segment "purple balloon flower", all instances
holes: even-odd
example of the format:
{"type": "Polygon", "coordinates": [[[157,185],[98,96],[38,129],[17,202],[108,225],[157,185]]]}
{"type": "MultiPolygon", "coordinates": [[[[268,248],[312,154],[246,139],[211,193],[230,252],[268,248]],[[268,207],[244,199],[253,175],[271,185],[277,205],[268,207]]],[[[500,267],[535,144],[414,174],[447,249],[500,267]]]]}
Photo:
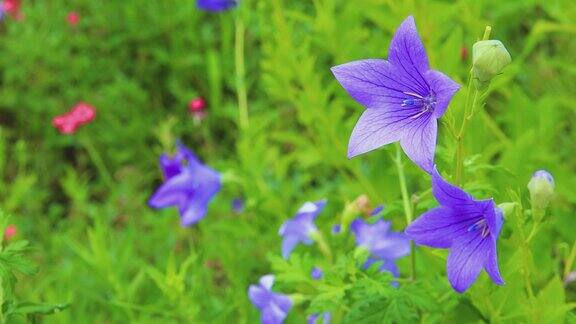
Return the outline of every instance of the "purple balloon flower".
{"type": "Polygon", "coordinates": [[[196,223],[206,215],[209,202],[221,188],[221,182],[219,173],[212,169],[202,164],[196,157],[193,152],[180,143],[178,143],[178,151],[174,157],[170,157],[164,154],[160,158],[160,164],[165,178],[164,182],[151,197],[149,201],[149,205],[154,208],[177,207],[181,215],[181,224],[184,226],[189,226],[196,223]]]}
{"type": "Polygon", "coordinates": [[[283,237],[282,244],[282,258],[287,259],[298,243],[302,243],[308,245],[312,244],[312,234],[318,230],[315,226],[314,221],[318,215],[326,205],[326,200],[325,199],[315,202],[308,202],[302,205],[294,217],[286,221],[280,228],[279,234],[283,237]]]}
{"type": "Polygon", "coordinates": [[[391,223],[381,219],[373,224],[369,224],[361,219],[356,219],[351,225],[351,229],[356,238],[356,244],[360,247],[366,248],[370,252],[371,256],[363,267],[367,268],[375,262],[383,261],[380,271],[390,271],[395,277],[399,276],[399,272],[395,262],[396,259],[406,256],[410,253],[410,245],[408,237],[405,234],[391,231],[391,223]]]}
{"type": "Polygon", "coordinates": [[[307,202],[301,207],[293,218],[284,222],[279,231],[279,234],[283,237],[282,248],[282,256],[286,259],[288,259],[291,252],[299,242],[309,246],[313,243],[312,234],[318,230],[314,222],[314,220],[326,205],[326,200],[321,200],[316,202],[307,202]]]}
{"type": "Polygon", "coordinates": [[[292,306],[292,301],[286,296],[281,294],[275,293],[271,290],[275,279],[273,275],[266,275],[261,278],[258,285],[250,285],[248,292],[249,298],[253,305],[255,305],[261,312],[261,322],[264,324],[271,324],[282,323],[286,317],[292,306]]]}
{"type": "Polygon", "coordinates": [[[315,323],[329,324],[331,319],[331,315],[329,312],[326,312],[322,313],[312,314],[307,317],[307,324],[317,324],[315,323]]]}
{"type": "Polygon", "coordinates": [[[432,172],[437,134],[437,119],[443,115],[451,99],[460,86],[444,74],[430,69],[427,54],[417,31],[413,17],[409,16],[398,28],[390,44],[388,60],[378,59],[369,59],[351,62],[333,67],[332,72],[344,88],[352,97],[366,108],[352,132],[348,149],[348,157],[350,158],[388,144],[399,141],[401,146],[410,159],[427,172],[432,172]]]}
{"type": "Polygon", "coordinates": [[[438,248],[446,248],[450,249],[447,262],[447,270],[448,278],[452,286],[456,291],[461,293],[468,289],[476,279],[483,268],[497,285],[504,284],[498,266],[496,243],[503,223],[502,211],[497,207],[492,199],[484,200],[474,200],[472,196],[461,189],[445,181],[434,167],[432,175],[432,186],[433,194],[440,206],[425,213],[410,225],[406,230],[407,235],[418,244],[438,248]]]}
{"type": "Polygon", "coordinates": [[[209,11],[216,12],[228,10],[234,7],[238,4],[238,0],[197,0],[197,6],[199,9],[209,11]]]}

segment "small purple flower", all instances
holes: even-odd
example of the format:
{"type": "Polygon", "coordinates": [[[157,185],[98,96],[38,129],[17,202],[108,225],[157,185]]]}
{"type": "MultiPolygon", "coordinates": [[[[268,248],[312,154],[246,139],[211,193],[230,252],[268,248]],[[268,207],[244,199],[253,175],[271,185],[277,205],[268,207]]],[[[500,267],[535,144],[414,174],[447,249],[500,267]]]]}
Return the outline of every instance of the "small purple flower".
{"type": "Polygon", "coordinates": [[[388,59],[369,59],[351,62],[333,67],[332,72],[340,83],[352,97],[366,108],[352,132],[348,149],[348,157],[350,158],[388,144],[399,141],[404,151],[410,159],[427,172],[431,172],[433,165],[437,133],[437,119],[443,115],[451,99],[460,86],[444,74],[430,69],[427,54],[417,31],[413,16],[409,16],[402,23],[395,33],[390,45],[388,59]]]}
{"type": "Polygon", "coordinates": [[[271,290],[275,279],[273,275],[266,275],[261,278],[258,285],[250,285],[248,292],[249,298],[253,305],[255,305],[261,312],[261,323],[266,324],[278,324],[283,322],[292,307],[292,302],[289,297],[278,293],[275,293],[271,290]]]}
{"type": "Polygon", "coordinates": [[[434,167],[432,175],[432,186],[433,194],[440,206],[426,212],[410,225],[406,230],[407,235],[418,244],[438,248],[446,248],[450,249],[447,261],[447,270],[448,278],[452,286],[457,292],[461,293],[467,290],[477,278],[483,268],[497,285],[505,284],[499,272],[496,245],[503,222],[502,211],[497,207],[492,199],[484,200],[476,200],[463,190],[445,181],[434,167]]]}
{"type": "Polygon", "coordinates": [[[202,10],[216,12],[228,10],[233,8],[238,4],[238,0],[197,0],[197,7],[202,10]]]}
{"type": "Polygon", "coordinates": [[[331,319],[331,315],[329,312],[325,312],[321,314],[320,313],[314,314],[309,315],[307,319],[307,324],[317,324],[315,323],[329,324],[331,319]],[[317,321],[320,320],[322,321],[317,321]]]}
{"type": "Polygon", "coordinates": [[[232,208],[234,212],[238,213],[242,213],[244,210],[244,200],[241,198],[234,198],[232,202],[232,208]]]}
{"type": "Polygon", "coordinates": [[[299,242],[309,246],[313,243],[312,234],[318,230],[314,222],[314,220],[326,205],[326,200],[321,200],[316,202],[307,202],[301,207],[293,218],[284,222],[279,231],[279,234],[283,237],[282,248],[282,256],[286,259],[288,259],[291,252],[299,242]]]}
{"type": "Polygon", "coordinates": [[[384,210],[384,206],[382,205],[380,205],[378,206],[371,211],[370,216],[374,216],[379,214],[380,213],[384,210]]]}
{"type": "Polygon", "coordinates": [[[170,157],[164,154],[160,158],[160,164],[165,178],[164,182],[151,197],[148,204],[153,208],[164,208],[173,206],[178,208],[181,216],[181,225],[186,226],[193,225],[206,215],[209,202],[221,188],[221,182],[219,173],[212,169],[202,164],[190,150],[180,143],[178,143],[178,151],[174,157],[170,157]]]}
{"type": "Polygon", "coordinates": [[[391,223],[381,219],[373,224],[369,224],[361,219],[356,219],[351,225],[351,229],[356,238],[356,244],[360,247],[366,248],[370,252],[371,256],[363,267],[367,268],[375,262],[379,261],[383,261],[380,271],[390,271],[395,277],[399,276],[399,272],[395,262],[396,259],[406,256],[410,253],[410,245],[408,237],[405,234],[391,231],[391,223]]]}
{"type": "Polygon", "coordinates": [[[318,267],[314,267],[311,272],[311,276],[314,280],[318,280],[322,279],[323,275],[323,273],[322,269],[318,267]]]}
{"type": "Polygon", "coordinates": [[[341,225],[339,224],[334,224],[332,227],[332,234],[336,235],[337,234],[341,233],[341,225]]]}

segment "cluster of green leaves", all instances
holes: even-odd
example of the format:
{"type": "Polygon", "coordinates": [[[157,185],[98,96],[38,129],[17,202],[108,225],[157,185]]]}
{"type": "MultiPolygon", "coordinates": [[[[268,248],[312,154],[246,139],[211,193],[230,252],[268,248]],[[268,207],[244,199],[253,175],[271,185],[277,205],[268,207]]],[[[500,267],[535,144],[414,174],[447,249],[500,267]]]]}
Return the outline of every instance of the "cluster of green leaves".
{"type": "MultiPolygon", "coordinates": [[[[43,272],[19,282],[18,293],[26,300],[72,303],[66,311],[43,318],[47,322],[64,323],[141,322],[253,323],[260,315],[247,299],[247,287],[265,273],[279,272],[279,291],[308,295],[307,303],[291,312],[287,322],[301,322],[309,312],[334,311],[336,320],[354,322],[575,322],[576,284],[567,280],[573,266],[576,195],[576,160],[574,153],[576,112],[571,95],[576,92],[576,67],[572,54],[576,49],[576,7],[571,0],[523,1],[266,0],[242,1],[236,10],[218,14],[199,12],[190,0],[139,1],[52,0],[23,2],[23,21],[6,18],[0,25],[0,207],[13,215],[21,235],[32,240],[34,260],[43,272]],[[414,15],[433,67],[465,85],[470,66],[471,47],[488,23],[494,27],[493,37],[504,42],[514,61],[490,86],[485,108],[472,120],[465,141],[466,188],[479,198],[493,196],[498,203],[508,201],[529,207],[525,186],[534,170],[545,167],[557,178],[556,198],[542,223],[534,223],[528,208],[519,207],[507,218],[499,247],[500,261],[506,285],[498,288],[483,275],[466,295],[453,293],[445,279],[445,251],[416,249],[416,281],[407,280],[408,260],[400,260],[400,288],[392,289],[389,277],[374,270],[362,271],[350,250],[332,241],[334,264],[300,246],[289,263],[267,255],[279,253],[278,227],[305,201],[328,197],[329,205],[317,221],[323,229],[335,223],[346,202],[366,193],[374,203],[386,203],[386,217],[400,231],[405,223],[391,147],[348,161],[346,157],[346,142],[362,108],[348,96],[331,75],[329,67],[356,59],[386,56],[386,48],[397,25],[409,14],[414,15]],[[160,153],[171,152],[178,137],[214,168],[225,174],[225,187],[210,207],[209,216],[192,229],[180,229],[176,210],[151,211],[145,202],[160,180],[157,160],[160,153]],[[49,124],[52,117],[63,113],[80,100],[96,106],[97,119],[71,136],[62,136],[49,124]],[[248,93],[249,125],[243,130],[238,125],[237,84],[245,84],[248,93]],[[187,114],[186,103],[199,94],[208,101],[208,116],[198,124],[187,114]],[[237,81],[236,69],[238,34],[244,39],[245,80],[237,81]],[[325,262],[326,279],[311,284],[309,271],[313,265],[325,262]],[[239,215],[231,211],[230,200],[241,195],[246,201],[246,210],[239,215]],[[66,14],[75,9],[81,16],[76,28],[66,24],[66,14]],[[240,21],[246,33],[234,32],[240,21]],[[528,239],[534,227],[538,233],[528,239]]],[[[418,168],[406,162],[407,183],[417,215],[436,205],[429,191],[429,180],[418,168]]],[[[456,147],[445,127],[440,127],[437,161],[444,174],[452,175],[456,147]]],[[[450,105],[445,121],[462,119],[465,86],[450,105]]]]}
{"type": "MultiPolygon", "coordinates": [[[[63,310],[67,308],[69,304],[49,304],[23,301],[19,301],[15,292],[16,284],[18,280],[17,274],[21,274],[27,276],[37,275],[38,269],[28,257],[30,253],[29,242],[25,240],[21,240],[14,242],[8,242],[4,236],[1,238],[0,253],[0,323],[22,323],[26,320],[35,320],[38,316],[52,314],[63,310]]],[[[0,209],[0,233],[4,233],[9,221],[9,217],[0,209]]]]}

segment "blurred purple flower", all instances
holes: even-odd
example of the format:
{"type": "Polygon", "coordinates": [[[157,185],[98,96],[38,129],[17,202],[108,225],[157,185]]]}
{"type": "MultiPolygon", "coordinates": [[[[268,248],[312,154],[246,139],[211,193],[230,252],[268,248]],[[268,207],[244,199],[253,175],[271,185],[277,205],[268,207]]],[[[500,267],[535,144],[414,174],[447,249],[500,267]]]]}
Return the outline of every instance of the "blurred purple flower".
{"type": "Polygon", "coordinates": [[[381,219],[373,224],[369,224],[361,219],[356,219],[351,225],[351,229],[355,236],[357,245],[366,249],[370,252],[371,256],[364,265],[364,269],[370,267],[374,262],[383,261],[380,271],[390,271],[395,277],[399,276],[399,272],[395,262],[396,259],[406,256],[410,253],[410,245],[408,237],[405,234],[391,231],[391,223],[381,219]]]}
{"type": "Polygon", "coordinates": [[[232,208],[234,212],[238,213],[242,213],[244,210],[244,200],[241,198],[234,198],[232,202],[232,208]]]}
{"type": "Polygon", "coordinates": [[[286,296],[281,294],[275,293],[271,290],[275,279],[273,275],[266,275],[261,278],[258,285],[250,285],[248,292],[249,298],[253,305],[255,305],[261,312],[261,323],[266,324],[271,324],[282,323],[286,317],[292,306],[292,301],[286,296]]]}
{"type": "Polygon", "coordinates": [[[234,7],[238,4],[238,0],[197,0],[197,6],[199,9],[209,11],[216,12],[228,10],[234,7]]]}
{"type": "Polygon", "coordinates": [[[302,243],[306,245],[311,245],[313,241],[311,234],[317,231],[317,227],[314,223],[315,219],[325,206],[327,200],[322,200],[315,202],[307,202],[301,207],[293,218],[284,222],[279,231],[279,234],[283,237],[282,248],[282,256],[287,259],[292,251],[298,243],[302,243]]]}
{"type": "Polygon", "coordinates": [[[407,235],[418,244],[438,248],[449,248],[450,250],[447,261],[447,270],[448,278],[452,286],[456,291],[461,293],[468,289],[476,279],[483,268],[495,283],[500,285],[504,284],[498,266],[496,243],[503,223],[502,211],[497,207],[492,199],[476,201],[472,196],[461,189],[445,181],[434,167],[432,175],[432,186],[433,194],[440,206],[426,212],[410,225],[406,230],[407,235]]]}
{"type": "Polygon", "coordinates": [[[178,143],[178,151],[174,157],[170,157],[164,154],[160,158],[160,164],[165,178],[164,182],[151,197],[148,204],[153,208],[177,207],[181,215],[181,225],[186,226],[193,225],[205,216],[207,212],[208,205],[214,196],[221,188],[221,181],[219,173],[212,169],[202,164],[196,157],[193,152],[180,143],[178,143]]]}
{"type": "Polygon", "coordinates": [[[378,206],[372,210],[370,216],[374,216],[377,215],[384,210],[384,206],[382,205],[380,205],[378,206]]]}
{"type": "Polygon", "coordinates": [[[341,231],[341,225],[339,224],[334,224],[332,227],[332,234],[339,234],[341,231]]]}
{"type": "Polygon", "coordinates": [[[321,319],[321,320],[322,321],[317,323],[328,324],[329,324],[331,319],[331,315],[329,312],[325,312],[320,314],[321,313],[313,314],[309,315],[307,319],[307,324],[316,324],[318,320],[321,319]],[[321,317],[319,316],[322,315],[321,317]]]}
{"type": "Polygon", "coordinates": [[[369,59],[351,62],[333,67],[332,72],[343,87],[354,99],[366,108],[352,132],[348,149],[348,157],[350,158],[388,144],[399,141],[404,151],[413,162],[428,172],[432,171],[437,135],[437,119],[443,115],[451,99],[460,86],[444,74],[430,69],[427,54],[417,31],[413,16],[409,16],[398,28],[390,44],[388,60],[378,59],[369,59]]]}
{"type": "Polygon", "coordinates": [[[315,280],[320,280],[323,276],[323,270],[318,267],[314,267],[311,272],[311,277],[315,280]]]}

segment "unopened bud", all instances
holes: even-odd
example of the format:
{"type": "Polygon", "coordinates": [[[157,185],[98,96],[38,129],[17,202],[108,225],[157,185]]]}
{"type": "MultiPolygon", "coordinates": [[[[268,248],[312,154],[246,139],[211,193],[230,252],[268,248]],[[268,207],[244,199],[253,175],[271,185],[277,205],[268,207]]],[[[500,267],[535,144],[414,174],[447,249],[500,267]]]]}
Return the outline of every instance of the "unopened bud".
{"type": "Polygon", "coordinates": [[[484,88],[496,75],[500,74],[504,67],[511,63],[511,56],[500,40],[482,40],[477,42],[473,46],[473,54],[472,52],[473,60],[473,75],[477,88],[484,88]]]}
{"type": "Polygon", "coordinates": [[[509,215],[513,213],[517,205],[517,203],[511,202],[506,202],[498,205],[498,206],[502,212],[505,218],[509,216],[509,215]]]}
{"type": "Polygon", "coordinates": [[[531,202],[533,209],[538,210],[544,210],[547,206],[551,200],[554,194],[555,185],[554,180],[551,174],[544,170],[537,170],[533,175],[527,186],[530,193],[531,202]]]}

